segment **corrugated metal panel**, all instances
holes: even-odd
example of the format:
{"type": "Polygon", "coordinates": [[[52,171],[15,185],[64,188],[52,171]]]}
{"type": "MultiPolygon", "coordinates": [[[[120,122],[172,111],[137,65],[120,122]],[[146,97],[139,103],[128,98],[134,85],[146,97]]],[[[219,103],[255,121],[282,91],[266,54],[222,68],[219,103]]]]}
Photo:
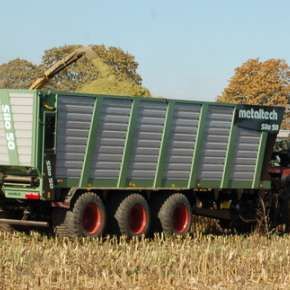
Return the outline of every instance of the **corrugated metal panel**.
{"type": "Polygon", "coordinates": [[[58,96],[58,113],[56,149],[56,178],[79,178],[81,173],[84,156],[86,148],[86,144],[92,116],[95,98],[83,96],[82,97],[68,96],[58,96]]]}
{"type": "Polygon", "coordinates": [[[132,158],[129,163],[128,178],[132,179],[153,180],[155,176],[157,163],[158,159],[161,140],[165,118],[166,110],[166,104],[162,103],[146,101],[141,101],[138,109],[136,131],[134,137],[134,143],[133,147],[132,158]]]}
{"type": "Polygon", "coordinates": [[[19,164],[25,166],[31,166],[32,158],[32,140],[33,118],[33,109],[34,95],[31,93],[22,93],[9,93],[12,113],[14,125],[16,142],[18,153],[19,164]]]}
{"type": "MultiPolygon", "coordinates": [[[[120,180],[120,169],[124,154],[124,150],[132,106],[133,99],[108,97],[103,97],[98,115],[96,140],[91,151],[93,157],[90,166],[90,172],[88,178],[96,181],[111,180],[120,180]]],[[[124,179],[126,183],[132,181],[150,181],[155,182],[157,165],[160,154],[160,145],[163,134],[168,102],[138,99],[138,104],[134,111],[134,126],[130,128],[133,138],[129,140],[130,155],[123,164],[125,169],[124,179]]],[[[58,111],[56,173],[57,177],[80,179],[93,111],[95,97],[77,97],[64,96],[59,98],[58,111]]],[[[189,184],[193,156],[199,123],[201,104],[191,103],[184,103],[176,101],[170,115],[163,154],[164,158],[160,184],[179,181],[189,184]]],[[[222,182],[225,166],[225,158],[228,150],[231,123],[233,119],[234,107],[228,106],[208,105],[205,126],[201,129],[202,135],[196,168],[198,181],[213,181],[222,182]]],[[[235,127],[234,142],[230,173],[226,178],[235,181],[251,181],[254,175],[260,132],[252,131],[235,127]]],[[[22,145],[29,145],[24,140],[22,145]]],[[[23,158],[28,158],[24,153],[23,158]]]]}
{"type": "Polygon", "coordinates": [[[207,121],[205,131],[205,138],[203,148],[201,153],[200,165],[199,180],[207,180],[220,181],[222,177],[223,173],[224,166],[226,153],[227,149],[230,130],[232,118],[233,118],[234,108],[217,106],[210,105],[208,110],[207,121]]]}
{"type": "Polygon", "coordinates": [[[100,179],[117,179],[119,175],[120,167],[122,159],[126,135],[128,128],[128,124],[131,106],[131,101],[127,99],[106,98],[104,99],[101,111],[100,124],[98,131],[95,152],[90,176],[91,178],[100,179]]]}
{"type": "Polygon", "coordinates": [[[180,104],[176,103],[173,118],[171,130],[168,151],[167,168],[165,174],[165,181],[182,180],[188,180],[191,167],[193,154],[200,112],[201,107],[200,105],[186,104],[180,104]]]}
{"type": "Polygon", "coordinates": [[[236,148],[234,158],[231,178],[235,181],[246,181],[253,180],[254,175],[257,156],[259,143],[261,132],[256,131],[252,131],[242,128],[238,128],[238,132],[236,141],[236,148]]]}

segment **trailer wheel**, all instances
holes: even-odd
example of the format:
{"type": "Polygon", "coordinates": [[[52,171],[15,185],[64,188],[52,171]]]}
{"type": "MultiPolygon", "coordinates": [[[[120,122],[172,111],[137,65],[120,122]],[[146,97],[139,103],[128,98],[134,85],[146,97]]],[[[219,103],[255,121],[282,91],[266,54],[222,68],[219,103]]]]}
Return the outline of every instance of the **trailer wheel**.
{"type": "Polygon", "coordinates": [[[92,192],[86,192],[79,197],[74,204],[72,210],[55,209],[53,217],[54,224],[56,224],[54,228],[55,232],[59,236],[69,236],[73,237],[78,236],[84,236],[97,237],[103,234],[106,223],[106,211],[103,202],[100,197],[96,194],[92,192]]]}
{"type": "Polygon", "coordinates": [[[113,214],[116,226],[116,230],[120,234],[125,235],[129,237],[136,236],[147,235],[149,231],[150,223],[150,212],[148,204],[146,200],[142,195],[138,194],[130,194],[120,200],[116,205],[113,214]]]}
{"type": "Polygon", "coordinates": [[[190,204],[187,198],[184,194],[176,193],[169,196],[163,203],[159,210],[158,215],[162,229],[165,233],[178,234],[180,235],[188,233],[191,227],[192,217],[192,213],[190,204]]]}

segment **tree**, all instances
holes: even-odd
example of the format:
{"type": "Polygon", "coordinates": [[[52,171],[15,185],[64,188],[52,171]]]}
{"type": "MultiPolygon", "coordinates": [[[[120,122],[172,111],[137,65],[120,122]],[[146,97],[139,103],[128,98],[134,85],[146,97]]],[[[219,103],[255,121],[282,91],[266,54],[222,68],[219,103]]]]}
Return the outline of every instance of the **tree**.
{"type": "MultiPolygon", "coordinates": [[[[99,93],[105,93],[126,94],[131,93],[131,90],[121,90],[125,88],[124,83],[127,83],[138,89],[132,91],[132,94],[146,92],[145,96],[150,92],[142,87],[142,78],[137,72],[138,65],[133,56],[125,52],[118,48],[111,47],[107,48],[102,45],[95,45],[91,46],[97,57],[96,59],[89,59],[88,57],[84,57],[60,73],[53,79],[49,82],[48,87],[60,90],[70,90],[85,91],[86,87],[90,92],[99,93]],[[112,84],[112,79],[114,79],[114,84],[112,84]],[[99,89],[98,85],[102,85],[99,89]],[[119,83],[122,83],[121,87],[119,83]]],[[[44,70],[76,49],[80,47],[80,45],[70,45],[45,51],[42,61],[42,69],[44,70]]]]}
{"type": "MultiPolygon", "coordinates": [[[[78,88],[90,81],[95,80],[98,76],[98,70],[86,57],[82,57],[76,62],[72,64],[52,78],[45,87],[47,88],[59,90],[74,91],[78,88]]],[[[71,45],[57,48],[53,48],[45,51],[43,57],[42,56],[41,70],[44,71],[50,67],[55,63],[59,61],[67,55],[68,55],[75,50],[81,46],[79,45],[71,45]]]]}
{"type": "MultiPolygon", "coordinates": [[[[125,52],[119,48],[111,47],[108,48],[102,45],[95,45],[91,47],[95,53],[96,58],[83,57],[76,62],[65,69],[48,82],[45,88],[70,91],[87,91],[93,93],[101,93],[131,95],[142,95],[147,96],[151,93],[142,86],[142,78],[137,72],[138,64],[133,56],[125,52]]],[[[65,47],[53,48],[45,51],[40,65],[35,65],[25,60],[14,60],[6,64],[0,65],[0,88],[27,88],[35,78],[36,79],[43,72],[52,65],[76,49],[81,45],[70,45],[65,47]]]]}
{"type": "Polygon", "coordinates": [[[288,102],[288,97],[290,94],[290,70],[288,65],[284,60],[278,59],[270,59],[265,61],[261,61],[258,59],[250,59],[239,67],[235,69],[235,74],[230,80],[228,85],[224,90],[221,96],[217,97],[219,102],[234,103],[265,105],[279,105],[286,106],[288,102]]]}
{"type": "Polygon", "coordinates": [[[0,88],[27,88],[34,79],[36,79],[40,72],[40,71],[37,65],[35,65],[30,62],[26,60],[20,59],[16,59],[4,64],[0,65],[0,88]]]}

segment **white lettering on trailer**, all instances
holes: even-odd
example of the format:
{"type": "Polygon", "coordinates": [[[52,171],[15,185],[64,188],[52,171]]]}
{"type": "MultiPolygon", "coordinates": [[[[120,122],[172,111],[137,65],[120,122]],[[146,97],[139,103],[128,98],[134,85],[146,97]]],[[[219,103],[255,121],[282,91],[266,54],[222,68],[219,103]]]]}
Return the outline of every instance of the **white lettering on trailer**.
{"type": "Polygon", "coordinates": [[[52,189],[54,189],[54,184],[52,174],[52,167],[51,162],[50,160],[46,160],[46,164],[48,177],[49,188],[52,189]]]}
{"type": "Polygon", "coordinates": [[[7,104],[2,104],[1,108],[2,108],[3,117],[4,123],[4,127],[6,131],[6,135],[5,135],[7,143],[8,149],[11,150],[15,150],[16,148],[15,139],[15,135],[12,126],[12,122],[11,109],[9,105],[7,104]]]}
{"type": "Polygon", "coordinates": [[[257,110],[256,110],[253,108],[250,109],[247,109],[249,110],[243,109],[239,110],[239,117],[240,119],[244,119],[263,120],[270,120],[277,121],[278,119],[278,114],[274,108],[271,112],[265,110],[261,108],[257,110]]]}

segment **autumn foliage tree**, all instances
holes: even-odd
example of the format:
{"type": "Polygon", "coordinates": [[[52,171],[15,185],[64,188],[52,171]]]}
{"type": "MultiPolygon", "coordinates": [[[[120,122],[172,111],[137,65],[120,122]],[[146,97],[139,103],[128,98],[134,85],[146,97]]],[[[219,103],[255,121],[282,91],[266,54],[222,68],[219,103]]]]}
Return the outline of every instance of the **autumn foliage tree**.
{"type": "Polygon", "coordinates": [[[278,59],[270,59],[265,61],[261,61],[258,59],[250,59],[234,70],[235,74],[230,80],[228,85],[224,90],[221,96],[218,97],[218,101],[222,102],[231,103],[256,104],[259,105],[278,105],[287,106],[290,89],[290,69],[288,65],[284,60],[278,59]]]}
{"type": "Polygon", "coordinates": [[[23,88],[27,88],[31,83],[40,73],[39,67],[26,60],[20,59],[15,59],[7,63],[0,65],[0,88],[16,88],[14,89],[23,88]]]}

